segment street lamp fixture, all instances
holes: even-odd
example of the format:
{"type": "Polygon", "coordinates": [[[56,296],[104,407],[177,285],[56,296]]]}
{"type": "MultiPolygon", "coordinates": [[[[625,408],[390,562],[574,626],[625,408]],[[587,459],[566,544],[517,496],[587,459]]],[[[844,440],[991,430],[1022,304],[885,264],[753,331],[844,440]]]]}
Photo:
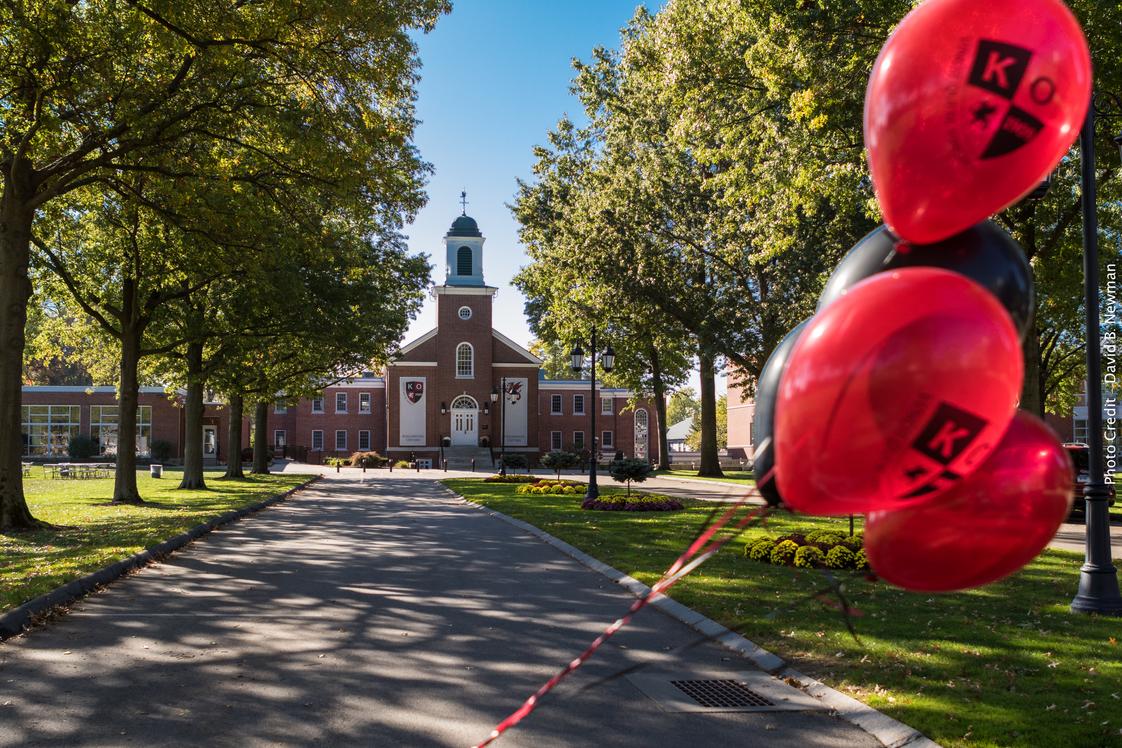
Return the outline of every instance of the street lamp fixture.
{"type": "MultiPolygon", "coordinates": [[[[1100,322],[1098,230],[1094,140],[1096,115],[1106,118],[1122,118],[1122,96],[1097,91],[1093,96],[1080,136],[1081,186],[1085,288],[1087,379],[1087,420],[1089,451],[1088,482],[1084,488],[1085,508],[1085,563],[1081,566],[1078,592],[1071,604],[1071,611],[1122,616],[1122,597],[1120,593],[1116,567],[1112,564],[1108,505],[1109,493],[1104,474],[1104,449],[1100,322]]],[[[1122,149],[1122,133],[1113,140],[1122,149]]]]}
{"type": "MultiPolygon", "coordinates": [[[[589,465],[589,479],[585,499],[595,499],[599,497],[597,478],[598,440],[596,429],[597,396],[596,389],[597,340],[597,331],[594,325],[591,332],[590,349],[590,400],[588,408],[590,415],[591,451],[589,465]]],[[[579,344],[574,346],[571,355],[571,367],[574,373],[579,375],[584,369],[584,353],[579,344]]],[[[600,358],[601,369],[605,372],[609,372],[614,368],[615,354],[611,346],[608,346],[600,358]]]]}

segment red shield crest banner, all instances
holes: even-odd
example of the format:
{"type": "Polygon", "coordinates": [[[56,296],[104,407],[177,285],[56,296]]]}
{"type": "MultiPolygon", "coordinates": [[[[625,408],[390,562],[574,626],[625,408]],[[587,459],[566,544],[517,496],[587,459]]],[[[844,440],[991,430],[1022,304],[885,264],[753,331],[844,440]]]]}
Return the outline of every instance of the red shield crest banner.
{"type": "Polygon", "coordinates": [[[424,381],[409,381],[405,383],[405,391],[407,399],[412,403],[416,404],[421,400],[424,394],[424,381]]]}

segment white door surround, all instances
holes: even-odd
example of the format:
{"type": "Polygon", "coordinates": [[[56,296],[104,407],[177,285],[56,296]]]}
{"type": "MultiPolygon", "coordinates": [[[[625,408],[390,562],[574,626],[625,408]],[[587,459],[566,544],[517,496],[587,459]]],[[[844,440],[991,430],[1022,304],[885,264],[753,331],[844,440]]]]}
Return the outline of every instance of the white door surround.
{"type": "Polygon", "coordinates": [[[479,410],[477,402],[468,395],[460,395],[452,402],[451,413],[451,446],[469,446],[474,447],[478,446],[479,410]]]}

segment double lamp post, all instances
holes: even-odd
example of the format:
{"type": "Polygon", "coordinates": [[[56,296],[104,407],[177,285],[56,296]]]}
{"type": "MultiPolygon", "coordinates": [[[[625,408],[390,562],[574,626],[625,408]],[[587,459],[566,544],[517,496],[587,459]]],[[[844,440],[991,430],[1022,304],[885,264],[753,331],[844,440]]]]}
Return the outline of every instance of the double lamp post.
{"type": "MultiPolygon", "coordinates": [[[[588,408],[590,413],[591,452],[589,462],[589,478],[585,499],[595,499],[599,497],[597,479],[598,439],[596,429],[596,410],[599,405],[596,390],[596,368],[598,356],[597,331],[594,326],[591,331],[590,350],[590,392],[588,408]]],[[[574,373],[579,375],[583,371],[585,355],[580,345],[576,344],[571,352],[571,367],[574,373]]],[[[610,372],[614,366],[615,354],[610,344],[599,358],[603,372],[610,372]]]]}

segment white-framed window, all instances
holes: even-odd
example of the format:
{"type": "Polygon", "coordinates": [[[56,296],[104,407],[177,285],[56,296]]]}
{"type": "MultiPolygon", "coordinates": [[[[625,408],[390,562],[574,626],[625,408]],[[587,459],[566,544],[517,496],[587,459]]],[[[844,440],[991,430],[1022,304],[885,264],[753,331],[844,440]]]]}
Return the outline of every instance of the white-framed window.
{"type": "Polygon", "coordinates": [[[287,446],[287,437],[286,430],[274,430],[274,446],[277,448],[281,448],[287,446]]]}
{"type": "Polygon", "coordinates": [[[610,398],[601,398],[601,413],[604,415],[611,415],[614,413],[613,400],[610,398]]]}
{"type": "Polygon", "coordinates": [[[345,451],[347,448],[347,430],[335,430],[335,451],[345,451]]]}
{"type": "Polygon", "coordinates": [[[335,396],[335,413],[344,413],[344,414],[348,412],[348,398],[346,392],[338,392],[335,396]]]}
{"type": "Polygon", "coordinates": [[[614,448],[614,435],[612,431],[606,430],[602,432],[602,438],[601,443],[604,448],[614,448]]]}
{"type": "Polygon", "coordinates": [[[359,412],[363,414],[368,414],[372,412],[372,404],[371,393],[360,393],[359,408],[359,412]]]}
{"type": "Polygon", "coordinates": [[[574,449],[579,450],[583,449],[585,445],[585,436],[583,431],[573,431],[573,445],[574,449]]]}
{"type": "Polygon", "coordinates": [[[323,396],[319,397],[312,398],[311,405],[311,413],[325,413],[324,405],[324,401],[323,396]]]}
{"type": "Polygon", "coordinates": [[[472,345],[466,342],[461,342],[456,349],[456,378],[474,378],[474,351],[472,345]]]}
{"type": "Polygon", "coordinates": [[[80,427],[80,406],[56,405],[21,406],[23,447],[24,455],[67,455],[70,439],[78,435],[80,427]]]}
{"type": "Polygon", "coordinates": [[[562,395],[558,394],[551,395],[551,402],[550,411],[551,415],[561,415],[563,412],[562,395]]]}
{"type": "Polygon", "coordinates": [[[458,317],[462,320],[469,320],[472,316],[472,311],[470,307],[466,306],[461,306],[458,310],[458,317]]]}
{"type": "Polygon", "coordinates": [[[287,403],[282,399],[278,398],[274,404],[274,414],[287,414],[287,403]]]}
{"type": "Polygon", "coordinates": [[[313,430],[311,434],[311,449],[314,451],[322,451],[324,444],[324,432],[321,430],[313,430]]]}
{"type": "MultiPolygon", "coordinates": [[[[90,436],[98,444],[98,455],[116,455],[118,450],[118,436],[119,410],[117,405],[111,406],[90,406],[90,436]]],[[[136,453],[143,456],[150,455],[152,412],[151,406],[144,405],[137,408],[136,453]]]]}
{"type": "Polygon", "coordinates": [[[573,394],[573,415],[585,415],[585,396],[582,394],[573,394]]]}
{"type": "Polygon", "coordinates": [[[550,440],[550,447],[552,451],[559,451],[563,449],[562,438],[562,431],[551,431],[550,440]]]}
{"type": "Polygon", "coordinates": [[[360,430],[358,436],[359,440],[358,447],[359,451],[369,451],[371,448],[371,432],[368,430],[360,430]]]}

